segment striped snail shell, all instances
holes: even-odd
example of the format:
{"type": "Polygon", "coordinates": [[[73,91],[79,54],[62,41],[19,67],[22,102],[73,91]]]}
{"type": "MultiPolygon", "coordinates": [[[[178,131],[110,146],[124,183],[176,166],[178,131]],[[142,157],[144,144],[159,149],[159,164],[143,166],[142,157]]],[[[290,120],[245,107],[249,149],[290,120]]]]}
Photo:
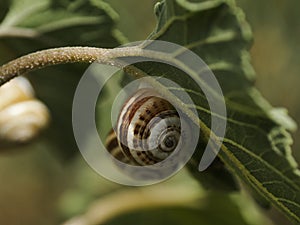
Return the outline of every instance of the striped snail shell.
{"type": "Polygon", "coordinates": [[[128,164],[143,166],[152,165],[160,162],[169,157],[178,147],[180,143],[181,131],[181,124],[178,112],[175,109],[169,102],[153,93],[153,89],[143,88],[138,90],[135,94],[128,99],[123,106],[120,112],[115,129],[111,130],[106,141],[107,150],[118,160],[128,164]]]}
{"type": "Polygon", "coordinates": [[[34,97],[34,91],[31,85],[27,79],[23,77],[19,77],[12,80],[8,83],[0,87],[0,138],[1,142],[16,143],[22,143],[27,142],[36,137],[40,132],[43,129],[48,125],[49,119],[49,112],[46,106],[41,102],[34,97]]]}

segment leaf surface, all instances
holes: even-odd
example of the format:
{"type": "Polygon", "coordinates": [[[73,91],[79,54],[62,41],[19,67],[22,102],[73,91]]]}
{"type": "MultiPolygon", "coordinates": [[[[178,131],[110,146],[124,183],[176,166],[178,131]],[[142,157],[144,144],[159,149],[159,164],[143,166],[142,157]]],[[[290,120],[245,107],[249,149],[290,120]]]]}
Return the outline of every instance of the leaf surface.
{"type": "MultiPolygon", "coordinates": [[[[243,13],[231,0],[194,1],[182,0],[166,0],[157,4],[155,10],[158,20],[157,27],[148,39],[162,40],[177,43],[191,50],[203,59],[215,75],[223,91],[227,108],[227,118],[219,118],[227,120],[227,130],[221,149],[218,155],[229,170],[240,178],[259,195],[274,205],[293,221],[300,222],[300,173],[291,152],[292,140],[288,131],[293,131],[297,127],[288,116],[284,110],[275,109],[265,100],[254,86],[255,73],[251,65],[248,50],[251,45],[252,35],[243,13]]],[[[181,72],[175,69],[164,69],[164,65],[155,70],[153,65],[141,65],[144,71],[151,75],[162,76],[175,80],[183,88],[177,92],[186,91],[190,95],[196,105],[200,121],[209,129],[210,125],[210,109],[201,90],[183,77],[181,72]]],[[[190,161],[190,166],[195,173],[201,156],[199,153],[190,161]]],[[[187,104],[182,108],[189,108],[187,104]]]]}

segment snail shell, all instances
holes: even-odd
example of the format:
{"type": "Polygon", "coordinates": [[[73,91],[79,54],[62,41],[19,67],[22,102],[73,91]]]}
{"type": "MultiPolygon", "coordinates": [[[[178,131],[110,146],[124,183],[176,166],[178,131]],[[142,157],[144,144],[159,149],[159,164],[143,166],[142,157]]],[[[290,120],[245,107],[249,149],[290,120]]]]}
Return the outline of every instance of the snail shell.
{"type": "Polygon", "coordinates": [[[148,165],[152,165],[162,161],[170,156],[178,147],[181,137],[181,124],[178,112],[175,109],[168,101],[154,94],[152,89],[144,88],[139,90],[123,105],[117,121],[116,128],[109,133],[106,143],[107,150],[117,159],[128,164],[144,166],[148,165]]]}
{"type": "Polygon", "coordinates": [[[27,79],[23,77],[19,77],[12,80],[8,83],[0,87],[0,139],[3,142],[16,143],[20,143],[27,142],[36,137],[40,132],[43,129],[48,125],[49,119],[49,112],[46,106],[41,102],[34,97],[34,91],[31,85],[27,79]]]}

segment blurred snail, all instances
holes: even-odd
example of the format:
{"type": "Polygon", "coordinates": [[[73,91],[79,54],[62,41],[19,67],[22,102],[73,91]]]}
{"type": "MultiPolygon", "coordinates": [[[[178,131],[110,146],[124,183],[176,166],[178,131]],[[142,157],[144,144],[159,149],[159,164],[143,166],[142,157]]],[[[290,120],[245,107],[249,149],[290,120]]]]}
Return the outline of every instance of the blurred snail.
{"type": "Polygon", "coordinates": [[[49,119],[49,112],[46,106],[41,102],[34,97],[34,91],[31,85],[27,79],[23,77],[19,77],[12,80],[8,83],[0,87],[0,142],[3,143],[3,142],[15,144],[24,143],[29,141],[34,138],[48,125],[49,119]]]}
{"type": "Polygon", "coordinates": [[[120,111],[116,126],[108,135],[106,142],[106,146],[111,155],[120,161],[129,164],[143,166],[152,165],[161,162],[170,156],[176,149],[180,148],[182,132],[181,131],[181,123],[179,115],[175,108],[166,100],[155,94],[153,89],[143,88],[138,90],[135,94],[128,99],[123,106],[120,111]]]}

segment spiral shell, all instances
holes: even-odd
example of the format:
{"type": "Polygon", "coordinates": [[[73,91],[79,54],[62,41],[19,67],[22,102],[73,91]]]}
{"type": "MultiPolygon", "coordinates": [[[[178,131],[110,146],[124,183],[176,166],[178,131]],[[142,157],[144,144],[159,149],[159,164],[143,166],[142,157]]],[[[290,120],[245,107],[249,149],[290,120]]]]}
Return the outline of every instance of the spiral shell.
{"type": "Polygon", "coordinates": [[[34,91],[31,85],[27,79],[23,77],[19,77],[14,79],[0,88],[0,139],[2,142],[17,143],[22,143],[27,142],[34,138],[48,125],[49,119],[49,112],[46,106],[41,102],[34,97],[34,91]]]}
{"type": "Polygon", "coordinates": [[[152,89],[144,88],[139,90],[123,105],[117,121],[116,128],[109,133],[106,144],[108,151],[117,159],[123,162],[130,164],[143,166],[156,164],[166,159],[179,147],[181,136],[181,123],[178,112],[175,109],[168,101],[156,95],[152,89]]]}

